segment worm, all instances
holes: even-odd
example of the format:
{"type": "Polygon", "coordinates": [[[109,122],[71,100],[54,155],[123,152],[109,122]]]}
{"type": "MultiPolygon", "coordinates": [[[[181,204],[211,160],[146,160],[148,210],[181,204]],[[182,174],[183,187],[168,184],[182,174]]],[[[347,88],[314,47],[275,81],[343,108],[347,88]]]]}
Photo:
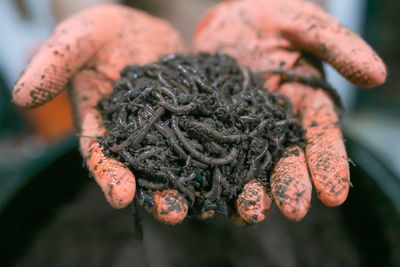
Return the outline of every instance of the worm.
{"type": "Polygon", "coordinates": [[[170,179],[171,183],[177,187],[179,191],[187,196],[189,196],[188,197],[193,204],[195,199],[195,198],[193,193],[187,188],[182,185],[180,181],[176,177],[171,170],[167,170],[167,173],[170,179]]]}
{"type": "Polygon", "coordinates": [[[259,135],[260,132],[263,131],[266,126],[270,123],[271,123],[271,120],[269,119],[265,119],[261,121],[256,127],[249,135],[250,137],[254,138],[258,135],[259,135]]]}
{"type": "Polygon", "coordinates": [[[230,153],[226,157],[218,158],[214,158],[208,157],[202,154],[198,151],[192,147],[183,135],[177,124],[176,120],[177,120],[175,116],[172,116],[171,123],[172,128],[177,138],[182,144],[186,150],[190,152],[193,157],[204,163],[211,165],[211,166],[228,164],[234,160],[237,156],[238,152],[236,148],[234,147],[232,148],[230,153]]]}
{"type": "Polygon", "coordinates": [[[153,125],[156,121],[157,122],[164,113],[165,109],[160,107],[156,111],[148,121],[145,125],[142,126],[142,127],[137,134],[130,144],[132,147],[136,147],[142,140],[144,136],[149,130],[153,125]]]}
{"type": "Polygon", "coordinates": [[[264,148],[262,152],[255,158],[250,166],[249,171],[247,172],[245,181],[247,182],[251,180],[252,179],[254,179],[254,175],[257,167],[259,163],[259,162],[262,158],[268,152],[268,148],[269,146],[267,143],[264,148]]]}
{"type": "Polygon", "coordinates": [[[156,154],[161,153],[159,152],[163,150],[160,148],[151,148],[146,151],[142,153],[138,156],[137,155],[136,160],[141,161],[139,160],[143,160],[155,155],[156,154]]]}
{"type": "Polygon", "coordinates": [[[179,180],[181,183],[185,183],[193,180],[194,178],[195,180],[196,174],[197,173],[193,172],[187,177],[180,177],[179,180]]]}
{"type": "Polygon", "coordinates": [[[338,109],[340,116],[344,110],[343,102],[341,100],[340,96],[336,90],[327,82],[321,78],[316,76],[305,73],[297,72],[295,70],[287,69],[276,69],[268,71],[268,73],[273,74],[277,74],[281,75],[282,79],[287,82],[297,82],[302,83],[314,88],[319,88],[327,92],[330,96],[338,109]]]}
{"type": "Polygon", "coordinates": [[[284,120],[278,121],[277,121],[274,123],[276,127],[277,126],[282,127],[282,126],[286,126],[292,124],[298,124],[300,123],[298,119],[296,118],[289,118],[284,120]]]}
{"type": "Polygon", "coordinates": [[[233,142],[237,143],[246,138],[246,136],[244,135],[228,135],[221,133],[210,126],[204,123],[192,120],[181,120],[182,124],[186,124],[188,128],[195,128],[192,130],[196,131],[196,133],[204,135],[216,141],[225,142],[233,142]]]}
{"type": "MultiPolygon", "coordinates": [[[[166,124],[162,122],[159,122],[155,124],[156,129],[166,138],[168,143],[178,155],[181,159],[186,161],[188,156],[185,151],[181,147],[173,132],[166,124]]],[[[209,167],[208,166],[200,162],[193,160],[192,161],[193,165],[202,169],[206,169],[209,167]]]]}
{"type": "Polygon", "coordinates": [[[142,187],[144,187],[153,190],[162,190],[167,189],[167,186],[164,184],[160,183],[156,183],[143,179],[138,178],[137,183],[142,187]]]}
{"type": "Polygon", "coordinates": [[[187,105],[181,106],[179,106],[173,105],[169,103],[158,93],[155,94],[159,100],[159,104],[167,110],[174,113],[179,114],[187,114],[191,111],[195,109],[196,109],[196,104],[193,102],[187,105]]]}
{"type": "Polygon", "coordinates": [[[221,191],[221,185],[222,175],[218,167],[217,166],[214,170],[213,175],[213,181],[211,190],[209,192],[205,193],[205,197],[211,199],[211,201],[215,201],[218,196],[220,195],[221,191]]]}
{"type": "Polygon", "coordinates": [[[226,155],[227,153],[226,149],[217,143],[215,142],[208,142],[206,145],[208,146],[209,150],[215,153],[215,154],[222,155],[226,155]]]}

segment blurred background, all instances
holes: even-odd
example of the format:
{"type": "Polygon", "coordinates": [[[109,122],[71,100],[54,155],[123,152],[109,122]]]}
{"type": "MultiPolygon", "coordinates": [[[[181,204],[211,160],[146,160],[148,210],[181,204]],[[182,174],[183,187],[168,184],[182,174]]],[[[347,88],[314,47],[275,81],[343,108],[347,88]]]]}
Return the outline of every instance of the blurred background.
{"type": "Polygon", "coordinates": [[[400,227],[400,111],[400,91],[396,89],[400,82],[400,58],[398,26],[400,22],[397,12],[400,7],[400,2],[395,0],[315,0],[345,25],[365,38],[384,60],[388,67],[389,75],[386,84],[372,90],[358,90],[343,79],[331,68],[325,65],[328,80],[342,95],[346,108],[343,125],[348,153],[356,165],[351,167],[353,187],[348,200],[341,208],[329,209],[314,201],[309,215],[300,223],[288,222],[274,209],[269,219],[260,225],[244,229],[232,226],[226,218],[218,218],[205,222],[189,221],[175,228],[160,225],[140,210],[143,225],[134,224],[130,208],[117,212],[108,206],[101,193],[82,166],[82,161],[77,151],[77,142],[67,96],[62,94],[49,104],[34,110],[22,110],[13,105],[10,98],[12,86],[35,52],[51,33],[56,24],[68,16],[85,8],[102,3],[118,3],[138,8],[168,20],[176,27],[189,46],[197,20],[219,0],[124,0],[120,1],[102,0],[0,0],[0,171],[0,265],[35,266],[204,266],[369,266],[400,266],[400,227]]]}

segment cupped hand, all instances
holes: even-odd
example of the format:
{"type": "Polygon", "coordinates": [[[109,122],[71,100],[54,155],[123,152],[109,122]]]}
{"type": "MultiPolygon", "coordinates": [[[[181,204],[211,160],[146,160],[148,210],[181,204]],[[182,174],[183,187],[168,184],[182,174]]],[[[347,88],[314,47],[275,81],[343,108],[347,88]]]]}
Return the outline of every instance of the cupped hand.
{"type": "MultiPolygon", "coordinates": [[[[74,107],[76,122],[80,136],[80,148],[88,168],[103,191],[108,202],[115,208],[123,208],[131,202],[135,194],[136,185],[134,176],[126,166],[114,159],[105,157],[97,138],[105,135],[106,131],[102,124],[101,116],[96,107],[99,100],[112,92],[112,83],[120,78],[120,71],[127,65],[137,64],[141,65],[156,61],[159,57],[179,52],[185,52],[185,47],[176,31],[166,22],[137,10],[115,5],[105,5],[86,10],[67,19],[58,26],[54,33],[44,45],[21,76],[14,87],[13,96],[14,102],[23,107],[31,108],[44,104],[53,98],[68,86],[71,90],[71,101],[74,107]]],[[[157,219],[165,223],[174,224],[183,220],[186,215],[188,209],[186,201],[176,190],[166,190],[162,192],[154,191],[154,214],[157,219]]]]}
{"type": "Polygon", "coordinates": [[[328,206],[336,206],[342,204],[347,197],[350,183],[348,160],[340,127],[340,121],[333,102],[329,94],[323,90],[309,86],[305,81],[323,79],[320,63],[316,58],[326,61],[351,82],[360,87],[369,87],[376,86],[384,82],[386,77],[386,69],[381,59],[360,37],[343,26],[319,7],[309,2],[298,0],[249,0],[245,1],[225,1],[208,12],[198,25],[195,35],[195,50],[212,52],[221,51],[235,57],[241,64],[261,73],[266,78],[265,85],[270,91],[276,91],[287,96],[291,100],[295,113],[301,120],[306,133],[305,137],[307,144],[304,152],[300,147],[289,147],[281,159],[276,165],[270,180],[270,186],[268,190],[255,180],[246,185],[236,203],[239,215],[248,223],[255,223],[264,220],[274,201],[285,217],[291,220],[301,220],[306,214],[310,205],[312,182],[322,203],[328,206]]]}

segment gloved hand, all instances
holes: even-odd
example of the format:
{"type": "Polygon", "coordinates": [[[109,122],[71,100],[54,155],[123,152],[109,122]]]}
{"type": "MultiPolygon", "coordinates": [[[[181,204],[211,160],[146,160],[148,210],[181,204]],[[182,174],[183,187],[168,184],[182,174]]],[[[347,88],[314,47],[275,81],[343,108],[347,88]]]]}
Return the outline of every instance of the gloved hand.
{"type": "Polygon", "coordinates": [[[306,144],[305,152],[299,147],[287,148],[286,155],[277,163],[270,181],[271,191],[269,195],[261,184],[253,180],[245,188],[236,202],[239,215],[247,222],[258,222],[263,220],[270,208],[273,199],[285,217],[291,220],[299,220],[305,216],[310,204],[312,186],[310,181],[308,169],[320,200],[327,206],[336,206],[342,204],[347,196],[350,182],[348,161],[338,118],[333,101],[325,91],[313,88],[295,80],[305,81],[321,78],[322,74],[319,64],[303,53],[306,52],[329,63],[351,82],[360,87],[369,87],[379,85],[385,81],[386,71],[384,64],[371,48],[358,36],[341,25],[319,7],[309,2],[294,0],[248,0],[244,1],[227,1],[220,4],[207,13],[198,25],[195,36],[195,52],[203,51],[214,52],[218,50],[235,57],[239,63],[267,76],[265,87],[272,91],[277,91],[285,95],[291,100],[295,112],[302,120],[302,124],[306,132],[306,144]]]}
{"type": "MultiPolygon", "coordinates": [[[[100,114],[96,107],[98,100],[112,92],[112,82],[120,79],[120,72],[126,65],[150,63],[165,55],[186,51],[184,45],[176,31],[166,22],[140,11],[116,5],[105,5],[86,10],[67,19],[58,26],[53,35],[34,58],[15,85],[13,93],[13,99],[15,103],[23,107],[32,108],[46,103],[67,87],[67,83],[71,81],[71,101],[74,107],[76,122],[80,136],[80,146],[81,152],[86,161],[87,166],[102,189],[108,202],[115,208],[122,208],[129,204],[134,197],[136,185],[134,176],[126,166],[114,159],[105,157],[97,140],[98,136],[104,136],[105,132],[100,114]]],[[[161,222],[173,224],[183,220],[188,210],[186,200],[175,190],[167,190],[162,192],[155,192],[154,198],[155,202],[154,214],[161,222]]]]}

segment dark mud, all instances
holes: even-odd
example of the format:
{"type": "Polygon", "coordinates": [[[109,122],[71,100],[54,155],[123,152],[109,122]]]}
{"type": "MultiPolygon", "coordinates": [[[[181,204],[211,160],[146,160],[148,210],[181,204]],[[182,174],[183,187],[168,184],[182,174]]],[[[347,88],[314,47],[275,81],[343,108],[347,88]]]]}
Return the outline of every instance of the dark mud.
{"type": "Polygon", "coordinates": [[[270,174],[275,164],[283,154],[286,147],[296,145],[304,146],[304,132],[299,122],[292,112],[291,102],[281,94],[268,92],[263,86],[263,81],[254,73],[248,69],[239,67],[235,59],[221,54],[212,55],[203,53],[196,56],[171,55],[144,66],[128,66],[122,72],[121,79],[115,84],[113,92],[108,99],[101,100],[98,105],[102,113],[104,123],[107,129],[107,135],[101,141],[106,155],[115,158],[129,166],[137,178],[138,190],[136,196],[143,206],[153,206],[151,191],[175,188],[188,199],[191,214],[197,214],[209,210],[215,210],[228,215],[233,207],[233,202],[247,181],[256,178],[268,187],[270,174]]]}

